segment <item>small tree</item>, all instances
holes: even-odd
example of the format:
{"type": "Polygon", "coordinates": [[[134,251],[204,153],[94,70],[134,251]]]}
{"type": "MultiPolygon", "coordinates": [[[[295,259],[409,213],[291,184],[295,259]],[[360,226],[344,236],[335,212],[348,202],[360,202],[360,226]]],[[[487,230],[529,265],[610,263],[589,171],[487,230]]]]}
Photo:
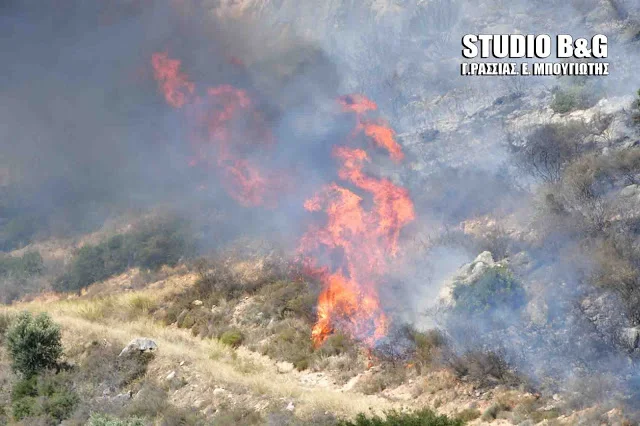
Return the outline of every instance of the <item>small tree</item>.
{"type": "Polygon", "coordinates": [[[62,349],[60,327],[52,321],[48,314],[42,313],[34,318],[29,312],[22,312],[8,329],[6,343],[11,358],[13,370],[20,373],[25,377],[31,377],[48,368],[56,367],[58,358],[62,355],[62,349]]]}

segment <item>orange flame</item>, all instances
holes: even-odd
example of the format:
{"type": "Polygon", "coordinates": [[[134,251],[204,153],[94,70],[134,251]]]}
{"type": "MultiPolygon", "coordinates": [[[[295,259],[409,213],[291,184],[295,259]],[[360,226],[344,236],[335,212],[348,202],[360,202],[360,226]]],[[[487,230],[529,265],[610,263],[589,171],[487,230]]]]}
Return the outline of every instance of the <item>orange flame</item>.
{"type": "MultiPolygon", "coordinates": [[[[319,276],[323,283],[323,289],[318,299],[317,320],[312,330],[313,343],[318,346],[337,328],[372,345],[386,334],[389,320],[381,308],[378,289],[393,260],[401,252],[398,245],[401,230],[415,218],[415,212],[408,191],[385,178],[371,177],[364,169],[372,160],[364,149],[345,146],[333,147],[332,154],[339,163],[338,176],[349,188],[335,182],[327,185],[303,203],[306,211],[326,214],[326,223],[322,226],[312,226],[300,239],[299,251],[309,271],[319,276]]],[[[155,77],[168,104],[175,108],[184,108],[190,127],[194,156],[189,165],[203,164],[215,166],[229,194],[244,206],[272,205],[291,179],[279,172],[265,171],[262,161],[276,143],[268,124],[247,91],[227,84],[209,88],[201,95],[196,94],[195,86],[180,69],[181,61],[169,58],[168,53],[155,53],[152,58],[155,77]],[[254,158],[260,158],[260,167],[254,158]]],[[[377,104],[362,95],[348,95],[337,99],[344,112],[355,116],[354,128],[346,143],[353,144],[364,139],[385,150],[394,161],[401,161],[404,155],[393,131],[384,120],[369,116],[377,111],[377,104]]]]}
{"type": "MultiPolygon", "coordinates": [[[[335,147],[332,154],[342,163],[337,176],[369,194],[373,201],[372,209],[366,210],[363,205],[363,198],[352,191],[335,183],[329,185],[304,203],[305,210],[316,212],[322,210],[328,215],[325,227],[311,229],[302,238],[300,248],[302,255],[316,254],[323,249],[332,254],[340,254],[341,260],[330,269],[318,267],[316,257],[306,257],[307,266],[321,276],[324,286],[318,301],[317,321],[312,330],[312,338],[315,345],[320,345],[335,328],[340,328],[371,345],[385,335],[389,321],[381,308],[377,290],[377,286],[387,269],[390,260],[399,253],[398,242],[401,229],[415,218],[414,207],[407,190],[394,184],[390,180],[371,177],[364,174],[363,167],[371,160],[363,149],[335,147]]],[[[351,111],[361,112],[371,110],[376,105],[362,97],[342,97],[340,102],[351,111]]],[[[394,151],[389,150],[390,156],[394,157],[394,151]]]]}
{"type": "Polygon", "coordinates": [[[191,139],[196,157],[189,162],[192,167],[198,164],[216,165],[228,192],[236,201],[245,206],[265,205],[271,207],[276,204],[277,193],[285,187],[285,181],[279,173],[266,173],[248,156],[256,151],[267,149],[274,144],[273,137],[262,116],[254,106],[249,94],[244,90],[229,85],[207,88],[205,97],[194,96],[195,85],[189,81],[188,76],[180,71],[181,61],[169,58],[167,53],[156,53],[152,57],[155,78],[158,82],[168,104],[176,108],[187,107],[191,126],[191,139]],[[246,120],[248,125],[236,126],[235,124],[246,120]]]}
{"type": "Polygon", "coordinates": [[[373,111],[377,110],[377,104],[363,95],[344,95],[339,98],[339,102],[342,106],[343,111],[356,113],[357,123],[354,133],[363,132],[379,147],[386,149],[389,153],[391,158],[397,162],[401,161],[404,157],[401,147],[395,139],[395,133],[384,120],[373,120],[366,118],[365,113],[369,111],[373,111]]]}

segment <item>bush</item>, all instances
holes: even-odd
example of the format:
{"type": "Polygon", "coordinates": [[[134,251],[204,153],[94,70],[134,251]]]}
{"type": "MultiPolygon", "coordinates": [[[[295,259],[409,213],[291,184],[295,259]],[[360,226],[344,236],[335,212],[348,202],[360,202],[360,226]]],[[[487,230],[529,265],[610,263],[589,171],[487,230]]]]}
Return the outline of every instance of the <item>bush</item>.
{"type": "Polygon", "coordinates": [[[241,331],[236,329],[232,329],[223,333],[220,338],[220,342],[224,344],[235,348],[241,345],[244,339],[244,336],[241,331]]]}
{"type": "Polygon", "coordinates": [[[58,375],[46,375],[39,377],[33,376],[27,379],[21,380],[15,383],[12,392],[12,406],[14,419],[21,420],[30,417],[44,417],[54,424],[58,424],[71,415],[79,401],[78,396],[70,388],[65,375],[62,374],[58,375]]]}
{"type": "Polygon", "coordinates": [[[43,260],[41,256],[38,252],[26,252],[21,257],[7,256],[9,255],[1,256],[0,254],[0,276],[5,276],[10,275],[20,277],[28,277],[41,274],[43,272],[44,268],[43,260]]]}
{"type": "Polygon", "coordinates": [[[551,105],[552,110],[557,113],[567,113],[576,110],[589,108],[596,104],[601,94],[595,87],[583,83],[579,83],[563,88],[559,88],[555,90],[554,96],[551,105]]]}
{"type": "Polygon", "coordinates": [[[17,372],[28,378],[46,369],[56,367],[58,358],[62,355],[62,349],[60,327],[52,321],[48,314],[42,313],[35,318],[28,312],[21,312],[7,332],[7,346],[12,362],[12,368],[17,372]]]}
{"type": "Polygon", "coordinates": [[[467,314],[479,314],[498,309],[509,310],[515,310],[521,308],[526,302],[526,294],[522,286],[505,267],[497,266],[487,269],[475,282],[468,284],[464,284],[460,283],[456,284],[453,290],[453,298],[455,302],[455,311],[467,314]]]}
{"type": "Polygon", "coordinates": [[[523,171],[541,179],[546,182],[556,182],[561,179],[564,168],[583,151],[582,142],[588,133],[583,123],[572,123],[566,124],[550,124],[539,127],[528,136],[526,142],[521,146],[512,145],[516,155],[516,160],[523,171]]]}
{"type": "Polygon", "coordinates": [[[114,417],[103,414],[93,413],[88,421],[87,426],[144,426],[144,423],[142,419],[134,417],[132,417],[125,419],[118,419],[114,417]]]}
{"type": "Polygon", "coordinates": [[[406,366],[395,363],[385,365],[384,368],[363,380],[359,381],[356,386],[357,390],[367,395],[371,395],[379,393],[386,389],[396,387],[402,384],[407,379],[407,370],[406,366]]]}
{"type": "Polygon", "coordinates": [[[9,329],[14,319],[14,315],[7,312],[0,312],[0,343],[3,343],[4,341],[6,331],[9,329]]]}
{"type": "Polygon", "coordinates": [[[343,420],[337,423],[340,426],[461,426],[465,423],[459,419],[451,419],[444,415],[439,416],[431,410],[427,409],[421,410],[409,413],[403,413],[392,410],[385,413],[385,418],[375,415],[369,418],[365,414],[361,413],[357,415],[355,421],[351,421],[343,420]]]}
{"type": "Polygon", "coordinates": [[[461,420],[466,423],[474,420],[481,416],[481,415],[480,411],[474,408],[467,408],[460,412],[456,415],[456,418],[461,420]]]}
{"type": "Polygon", "coordinates": [[[511,385],[516,385],[520,383],[520,379],[516,375],[510,368],[504,357],[499,353],[490,351],[488,352],[478,350],[468,352],[461,356],[453,355],[446,361],[448,365],[458,377],[466,377],[483,387],[488,387],[500,384],[511,385]]]}
{"type": "Polygon", "coordinates": [[[79,249],[67,271],[52,283],[56,291],[77,291],[95,282],[101,281],[135,266],[148,270],[155,270],[164,265],[174,266],[181,258],[191,255],[193,250],[193,240],[185,222],[175,219],[152,221],[127,234],[118,234],[94,246],[87,245],[79,249]]]}
{"type": "Polygon", "coordinates": [[[499,413],[503,411],[508,411],[509,407],[504,404],[500,403],[494,403],[486,409],[481,418],[484,421],[490,422],[496,419],[499,413]]]}
{"type": "Polygon", "coordinates": [[[310,366],[313,353],[313,349],[311,341],[311,333],[309,327],[298,320],[292,319],[288,319],[278,324],[274,329],[274,334],[262,349],[262,354],[276,360],[290,362],[299,370],[305,370],[310,366]]]}

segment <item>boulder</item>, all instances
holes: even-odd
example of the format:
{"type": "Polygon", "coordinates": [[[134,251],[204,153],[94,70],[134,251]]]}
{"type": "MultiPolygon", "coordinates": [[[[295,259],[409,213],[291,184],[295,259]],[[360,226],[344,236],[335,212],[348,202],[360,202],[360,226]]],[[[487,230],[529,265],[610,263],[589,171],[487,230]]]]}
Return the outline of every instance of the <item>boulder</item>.
{"type": "Polygon", "coordinates": [[[453,303],[453,288],[458,284],[468,285],[474,282],[489,268],[497,265],[490,251],[484,251],[477,256],[473,261],[460,267],[456,273],[449,279],[445,282],[440,291],[439,299],[446,306],[451,306],[453,303]]]}
{"type": "Polygon", "coordinates": [[[157,348],[156,342],[151,339],[147,338],[135,338],[124,348],[119,355],[120,356],[136,353],[154,352],[157,348]]]}
{"type": "Polygon", "coordinates": [[[635,184],[633,184],[627,186],[620,191],[620,196],[626,198],[632,197],[636,196],[640,194],[640,189],[639,185],[635,184]]]}
{"type": "Polygon", "coordinates": [[[293,363],[287,362],[279,362],[275,364],[277,365],[276,366],[278,373],[284,374],[293,371],[294,367],[293,363]]]}
{"type": "Polygon", "coordinates": [[[637,348],[640,341],[640,327],[627,327],[621,328],[619,335],[621,341],[628,349],[632,350],[637,348]]]}

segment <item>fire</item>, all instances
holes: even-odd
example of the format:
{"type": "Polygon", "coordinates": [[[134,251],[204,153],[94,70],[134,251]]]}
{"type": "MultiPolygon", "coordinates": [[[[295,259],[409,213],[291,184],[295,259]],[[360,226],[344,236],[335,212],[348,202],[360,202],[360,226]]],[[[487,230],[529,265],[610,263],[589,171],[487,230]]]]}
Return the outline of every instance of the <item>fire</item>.
{"type": "MultiPolygon", "coordinates": [[[[371,345],[385,335],[389,320],[381,309],[377,288],[392,259],[399,254],[398,242],[401,229],[415,218],[414,207],[407,190],[394,184],[390,180],[371,177],[365,174],[364,167],[371,159],[363,149],[340,146],[333,149],[333,155],[341,164],[338,173],[339,178],[361,190],[372,199],[372,208],[365,209],[364,198],[334,182],[305,202],[304,207],[309,211],[317,212],[323,210],[327,216],[325,227],[313,228],[301,239],[300,251],[306,256],[307,266],[319,275],[324,285],[318,301],[318,312],[317,321],[312,330],[313,343],[319,346],[335,328],[339,328],[371,345]],[[338,264],[319,268],[317,260],[325,251],[329,256],[339,254],[338,264]]],[[[347,103],[349,110],[359,115],[364,111],[374,109],[375,104],[360,96],[347,98],[356,101],[347,103]]],[[[394,158],[394,150],[389,149],[390,156],[394,158]]],[[[344,97],[339,101],[345,105],[344,97]]]]}
{"type": "Polygon", "coordinates": [[[180,72],[181,61],[168,58],[168,53],[164,52],[162,53],[156,53],[152,55],[152,62],[154,70],[154,76],[160,85],[163,93],[168,104],[176,108],[180,108],[186,103],[188,98],[194,93],[195,85],[188,80],[188,76],[180,72]]]}
{"type": "MultiPolygon", "coordinates": [[[[393,131],[384,120],[371,116],[377,109],[377,104],[362,95],[348,95],[337,99],[343,114],[352,114],[355,120],[353,130],[342,146],[333,147],[332,154],[339,165],[337,173],[340,183],[334,182],[326,185],[304,202],[304,210],[326,216],[324,225],[312,225],[300,239],[299,252],[309,271],[321,279],[324,287],[318,299],[317,320],[312,330],[313,343],[319,346],[334,330],[339,329],[371,345],[385,335],[390,321],[381,308],[378,290],[390,266],[400,253],[399,242],[401,230],[415,218],[414,207],[407,190],[388,179],[370,176],[365,169],[372,161],[367,151],[358,146],[364,140],[384,150],[392,160],[399,162],[405,157],[393,131]]],[[[247,90],[224,84],[199,91],[181,69],[181,61],[169,58],[168,53],[157,53],[151,58],[155,77],[167,103],[171,106],[185,111],[194,155],[189,164],[214,166],[229,194],[243,206],[275,206],[278,197],[293,181],[287,173],[269,170],[265,165],[270,152],[279,146],[267,121],[247,90]]]]}
{"type": "Polygon", "coordinates": [[[395,139],[395,133],[384,120],[373,120],[366,117],[366,112],[378,110],[377,104],[362,95],[348,95],[338,98],[344,112],[352,112],[356,114],[357,124],[354,133],[362,132],[378,146],[387,150],[393,160],[397,162],[401,161],[404,157],[401,147],[395,139]]]}
{"type": "Polygon", "coordinates": [[[190,125],[191,141],[195,156],[190,162],[191,167],[201,164],[216,167],[229,194],[240,204],[248,207],[263,205],[271,207],[276,204],[277,194],[286,187],[286,182],[281,173],[264,171],[253,159],[257,151],[267,155],[275,141],[263,117],[254,104],[248,92],[230,85],[224,85],[208,88],[202,96],[195,94],[195,86],[184,73],[180,71],[181,61],[169,58],[167,53],[157,53],[152,56],[154,74],[167,103],[175,108],[185,107],[190,125]]]}

